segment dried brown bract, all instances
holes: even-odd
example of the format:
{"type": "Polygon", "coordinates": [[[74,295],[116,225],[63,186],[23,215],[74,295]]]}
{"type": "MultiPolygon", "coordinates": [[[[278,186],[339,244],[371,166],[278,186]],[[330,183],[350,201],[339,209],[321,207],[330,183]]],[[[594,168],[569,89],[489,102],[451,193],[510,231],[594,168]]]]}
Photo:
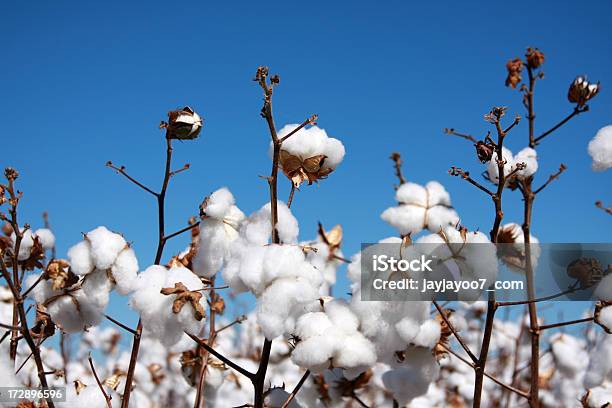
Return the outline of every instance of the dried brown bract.
{"type": "Polygon", "coordinates": [[[50,315],[46,312],[46,308],[41,305],[36,305],[36,324],[29,330],[34,338],[40,338],[40,339],[53,336],[55,333],[55,324],[52,320],[50,315]]]}
{"type": "Polygon", "coordinates": [[[533,48],[529,47],[525,55],[528,66],[533,69],[539,68],[545,61],[545,57],[543,53],[537,48],[533,48]]]}
{"type": "Polygon", "coordinates": [[[490,161],[495,150],[495,146],[491,142],[483,141],[479,141],[474,144],[478,158],[482,162],[480,163],[485,163],[490,161]]]}
{"type": "Polygon", "coordinates": [[[184,305],[190,303],[194,311],[194,318],[199,321],[203,319],[205,315],[205,311],[200,302],[202,297],[202,293],[195,291],[189,291],[187,287],[181,282],[176,282],[173,288],[164,288],[159,292],[165,295],[175,295],[176,297],[173,303],[172,311],[176,314],[180,313],[184,305]]]}
{"type": "Polygon", "coordinates": [[[71,271],[69,262],[62,259],[55,259],[49,263],[44,273],[44,279],[52,281],[52,288],[55,290],[60,290],[71,287],[79,281],[79,277],[71,271]]]}
{"type": "Polygon", "coordinates": [[[591,99],[597,95],[600,89],[600,85],[599,82],[595,84],[588,81],[586,76],[578,76],[572,83],[569,88],[568,93],[568,98],[569,102],[576,103],[578,107],[582,107],[591,99]]]}
{"type": "Polygon", "coordinates": [[[523,66],[523,61],[518,57],[514,59],[507,62],[506,67],[508,74],[505,83],[506,86],[509,86],[514,89],[522,80],[521,73],[523,66]]]}
{"type": "Polygon", "coordinates": [[[364,388],[367,386],[373,374],[372,370],[368,368],[368,370],[362,373],[357,377],[355,379],[351,380],[344,378],[335,382],[334,384],[334,388],[339,391],[342,396],[349,397],[353,396],[357,390],[364,388]]]}
{"type": "Polygon", "coordinates": [[[572,261],[567,267],[567,272],[568,276],[577,280],[580,284],[582,288],[588,288],[598,283],[604,277],[604,271],[600,262],[594,258],[586,258],[585,257],[572,261]]]}
{"type": "Polygon", "coordinates": [[[612,301],[601,301],[596,304],[594,312],[594,322],[600,326],[607,334],[612,334],[612,327],[609,327],[600,320],[600,316],[602,311],[604,308],[612,306],[612,301]]]}
{"type": "Polygon", "coordinates": [[[450,338],[452,335],[452,331],[450,327],[446,322],[451,316],[454,311],[451,309],[444,309],[443,311],[445,315],[446,320],[439,314],[436,315],[436,320],[440,325],[441,329],[441,333],[440,338],[437,343],[434,347],[432,351],[437,360],[439,361],[444,358],[449,354],[447,350],[450,346],[450,338]]]}
{"type": "Polygon", "coordinates": [[[326,177],[334,170],[328,167],[323,167],[326,156],[324,155],[318,155],[303,159],[298,156],[295,156],[285,150],[281,150],[279,162],[281,168],[286,177],[290,179],[295,187],[298,188],[303,182],[307,181],[309,185],[319,180],[326,178],[326,177]]]}
{"type": "Polygon", "coordinates": [[[185,106],[184,108],[168,112],[168,123],[164,122],[160,123],[160,128],[165,128],[167,132],[167,138],[172,139],[191,140],[197,138],[201,130],[203,124],[203,120],[190,106],[185,106]]]}
{"type": "Polygon", "coordinates": [[[318,233],[324,243],[328,246],[329,252],[329,257],[332,258],[339,249],[342,243],[343,235],[342,225],[336,225],[329,231],[325,231],[322,224],[320,222],[318,225],[318,233]]]}

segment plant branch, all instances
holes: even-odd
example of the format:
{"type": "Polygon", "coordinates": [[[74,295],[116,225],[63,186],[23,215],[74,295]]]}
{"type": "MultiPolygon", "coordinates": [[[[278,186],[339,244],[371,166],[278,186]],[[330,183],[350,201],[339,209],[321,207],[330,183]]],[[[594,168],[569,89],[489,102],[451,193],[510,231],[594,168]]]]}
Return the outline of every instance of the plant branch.
{"type": "Polygon", "coordinates": [[[186,334],[202,347],[208,351],[211,354],[227,365],[246,377],[250,379],[254,378],[256,374],[252,373],[245,369],[240,366],[218,352],[208,345],[206,341],[200,339],[196,336],[186,332],[186,334]]]}
{"type": "Polygon", "coordinates": [[[603,203],[603,202],[598,200],[598,201],[595,202],[595,206],[600,209],[604,211],[606,213],[610,215],[612,215],[612,207],[605,207],[603,203]]]}
{"type": "Polygon", "coordinates": [[[310,375],[310,370],[307,370],[301,378],[291,393],[282,405],[281,408],[288,408],[290,403],[295,397],[307,379],[310,375]]]}
{"type": "Polygon", "coordinates": [[[595,319],[593,317],[589,317],[587,318],[579,319],[575,320],[562,322],[546,325],[542,325],[538,328],[541,330],[544,330],[561,327],[571,325],[587,322],[591,322],[595,319]]]}
{"type": "Polygon", "coordinates": [[[91,354],[88,357],[89,364],[94,377],[100,390],[102,393],[106,402],[106,404],[108,408],[112,408],[111,399],[111,398],[104,389],[104,388],[99,378],[94,366],[91,354]]]}
{"type": "Polygon", "coordinates": [[[114,170],[125,177],[130,181],[145,191],[155,196],[158,196],[158,193],[155,192],[137,180],[132,177],[126,172],[125,167],[126,166],[117,167],[110,161],[106,162],[106,166],[114,170]]]}
{"type": "Polygon", "coordinates": [[[319,115],[313,114],[295,129],[280,139],[280,143],[284,142],[296,133],[307,125],[311,124],[315,125],[319,115]]]}
{"type": "Polygon", "coordinates": [[[471,135],[462,133],[456,132],[454,128],[445,128],[444,131],[445,134],[456,136],[472,142],[475,143],[477,142],[477,139],[471,135]]]}
{"type": "Polygon", "coordinates": [[[448,173],[452,176],[459,176],[488,195],[492,197],[496,194],[475,180],[471,178],[470,173],[458,167],[452,166],[448,173]]]}
{"type": "Polygon", "coordinates": [[[534,191],[534,194],[537,194],[545,188],[553,181],[559,177],[567,168],[564,164],[560,164],[558,171],[550,175],[546,182],[541,186],[534,191]]]}
{"type": "Polygon", "coordinates": [[[104,317],[121,328],[127,331],[133,335],[137,335],[138,334],[136,330],[132,329],[129,327],[123,324],[110,316],[105,314],[104,317]]]}
{"type": "Polygon", "coordinates": [[[399,185],[405,184],[407,181],[403,174],[402,170],[402,166],[403,162],[401,158],[401,156],[399,152],[393,152],[390,157],[390,159],[394,162],[395,174],[399,181],[399,185]]]}
{"type": "Polygon", "coordinates": [[[585,105],[584,107],[575,107],[573,111],[567,116],[554,126],[550,129],[534,139],[534,146],[540,143],[540,141],[555,131],[566,123],[574,117],[580,114],[589,110],[589,106],[585,105]]]}
{"type": "Polygon", "coordinates": [[[433,299],[433,303],[439,314],[442,318],[451,331],[454,336],[457,340],[461,346],[475,364],[478,360],[477,358],[473,353],[462,338],[458,333],[454,327],[454,326],[447,317],[445,312],[439,304],[433,299]]]}

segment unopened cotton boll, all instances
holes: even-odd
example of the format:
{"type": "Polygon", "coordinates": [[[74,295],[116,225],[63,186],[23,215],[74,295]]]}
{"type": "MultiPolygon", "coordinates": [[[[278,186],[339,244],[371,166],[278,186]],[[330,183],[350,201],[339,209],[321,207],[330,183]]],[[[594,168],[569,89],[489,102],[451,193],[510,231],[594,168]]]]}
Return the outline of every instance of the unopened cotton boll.
{"type": "Polygon", "coordinates": [[[588,148],[588,152],[592,159],[592,169],[596,171],[603,171],[612,167],[612,125],[608,125],[600,129],[589,143],[588,148]]]}

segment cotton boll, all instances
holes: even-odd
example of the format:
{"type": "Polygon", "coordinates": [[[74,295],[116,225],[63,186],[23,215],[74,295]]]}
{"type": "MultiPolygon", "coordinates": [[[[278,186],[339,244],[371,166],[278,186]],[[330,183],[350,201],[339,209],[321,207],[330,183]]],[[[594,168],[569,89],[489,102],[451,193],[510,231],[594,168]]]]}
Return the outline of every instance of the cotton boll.
{"type": "Polygon", "coordinates": [[[431,208],[432,207],[440,205],[445,206],[451,206],[450,194],[447,192],[442,184],[436,181],[431,181],[426,184],[425,188],[427,193],[427,207],[431,208]]]}
{"type": "Polygon", "coordinates": [[[138,262],[135,254],[132,248],[126,248],[118,255],[111,269],[111,272],[116,285],[117,292],[122,295],[127,295],[132,290],[132,286],[136,278],[139,267],[138,266],[138,262]]]}
{"type": "Polygon", "coordinates": [[[432,319],[426,321],[420,326],[419,331],[413,342],[416,346],[419,346],[431,349],[437,344],[440,338],[441,334],[441,327],[438,321],[432,319]]]}
{"type": "Polygon", "coordinates": [[[453,226],[458,224],[460,220],[459,216],[453,208],[449,208],[444,206],[438,205],[439,206],[434,206],[428,209],[426,216],[426,226],[429,231],[435,231],[448,226],[453,226]]]}
{"type": "Polygon", "coordinates": [[[422,207],[428,207],[428,196],[427,189],[421,185],[414,183],[408,182],[403,184],[397,189],[395,197],[398,202],[405,204],[410,204],[422,207]]]}
{"type": "Polygon", "coordinates": [[[551,350],[558,369],[568,378],[572,378],[583,372],[587,364],[588,357],[583,348],[583,345],[575,338],[571,336],[563,334],[556,334],[551,337],[551,350]]]}
{"type": "MultiPolygon", "coordinates": [[[[247,221],[241,230],[241,235],[245,237],[250,243],[264,245],[268,243],[271,235],[271,206],[268,202],[258,211],[249,217],[247,221]]],[[[280,240],[284,243],[296,243],[299,230],[297,219],[292,214],[289,208],[281,201],[277,201],[278,222],[276,226],[280,240]]]]}
{"type": "MultiPolygon", "coordinates": [[[[490,180],[496,184],[498,183],[499,179],[499,175],[497,159],[497,154],[498,153],[494,152],[491,159],[487,164],[487,172],[490,180]]],[[[514,165],[514,159],[513,155],[511,151],[505,147],[502,147],[502,158],[505,162],[503,166],[503,170],[505,175],[510,173],[514,165]]]]}
{"type": "Polygon", "coordinates": [[[218,220],[222,220],[229,212],[231,207],[235,204],[235,200],[231,192],[225,187],[224,187],[217,190],[209,196],[208,201],[206,205],[205,212],[207,216],[214,218],[218,220]]]}
{"type": "Polygon", "coordinates": [[[588,368],[587,369],[584,378],[584,387],[588,389],[601,385],[610,374],[612,370],[612,336],[608,335],[600,337],[600,338],[595,348],[590,352],[588,368]]]}
{"type": "Polygon", "coordinates": [[[392,392],[394,398],[401,406],[405,405],[413,399],[426,393],[431,382],[438,378],[439,368],[437,363],[429,350],[424,348],[417,348],[407,353],[408,359],[399,367],[384,373],[382,378],[384,384],[387,389],[392,392]]]}
{"type": "Polygon", "coordinates": [[[593,296],[597,299],[605,301],[612,301],[612,273],[604,276],[600,282],[598,283],[593,296]]]}
{"type": "MultiPolygon", "coordinates": [[[[81,408],[85,407],[90,408],[109,408],[101,391],[94,381],[89,385],[77,394],[74,387],[66,387],[66,402],[62,403],[61,406],[67,408],[81,408]]],[[[105,387],[105,391],[112,396],[111,403],[112,407],[119,407],[121,404],[121,397],[107,387],[105,387]]]]}
{"type": "Polygon", "coordinates": [[[100,226],[86,234],[86,240],[91,244],[91,257],[97,269],[105,270],[110,268],[119,254],[127,245],[125,239],[120,235],[110,231],[105,226],[100,226]]]}
{"type": "MultiPolygon", "coordinates": [[[[34,245],[34,235],[30,229],[21,229],[22,237],[20,243],[19,251],[18,256],[18,260],[21,261],[27,260],[30,257],[32,249],[34,245]]],[[[12,243],[16,243],[16,235],[14,231],[11,235],[11,239],[12,243]]]]}
{"type": "Polygon", "coordinates": [[[325,313],[333,323],[337,327],[345,333],[350,334],[355,332],[358,330],[359,320],[350,309],[348,304],[346,301],[339,299],[335,299],[325,304],[325,313]]]}
{"type": "Polygon", "coordinates": [[[200,226],[199,243],[198,243],[196,255],[193,259],[193,264],[194,272],[203,277],[210,278],[216,274],[222,267],[228,250],[228,242],[226,232],[223,223],[215,220],[202,220],[200,226]]]}
{"type": "Polygon", "coordinates": [[[348,369],[357,367],[365,369],[375,363],[377,359],[377,357],[374,345],[359,332],[355,332],[344,337],[340,346],[336,351],[332,361],[334,366],[348,369]]]}
{"type": "Polygon", "coordinates": [[[600,129],[589,143],[588,148],[588,152],[592,159],[592,169],[596,171],[603,171],[612,167],[612,125],[608,125],[600,129]]]}
{"type": "MultiPolygon", "coordinates": [[[[290,138],[283,142],[282,148],[291,154],[298,157],[303,160],[313,156],[322,155],[327,156],[322,167],[335,169],[342,160],[345,154],[345,148],[339,140],[329,137],[324,129],[314,126],[307,128],[303,128],[293,134],[290,138]]],[[[278,133],[280,139],[296,129],[300,125],[294,124],[290,124],[283,127],[278,133]]]]}
{"type": "Polygon", "coordinates": [[[602,308],[601,309],[597,317],[597,322],[609,329],[612,329],[612,306],[607,306],[602,308]]]}
{"type": "Polygon", "coordinates": [[[42,228],[35,231],[34,235],[38,238],[44,250],[48,250],[52,249],[55,245],[55,237],[53,233],[50,229],[42,228]]]}
{"type": "Polygon", "coordinates": [[[104,309],[108,305],[110,293],[113,286],[106,271],[99,270],[94,273],[89,274],[83,279],[82,286],[82,290],[89,303],[100,309],[104,309]]]}
{"type": "Polygon", "coordinates": [[[97,325],[101,322],[103,315],[102,311],[93,304],[89,302],[89,300],[82,290],[74,292],[71,296],[65,295],[55,299],[51,302],[47,304],[47,311],[50,315],[53,321],[67,333],[73,333],[81,331],[89,327],[97,325]]]}
{"type": "Polygon", "coordinates": [[[537,153],[533,148],[527,147],[517,153],[513,160],[515,164],[522,163],[526,164],[526,168],[522,170],[518,170],[517,175],[518,178],[523,179],[532,176],[538,170],[537,153]]]}
{"type": "Polygon", "coordinates": [[[67,254],[68,256],[72,271],[78,275],[85,275],[93,272],[94,268],[93,260],[91,254],[91,244],[87,241],[81,241],[69,249],[67,254]]]}
{"type": "Polygon", "coordinates": [[[400,206],[387,208],[381,215],[381,219],[398,229],[401,235],[415,234],[421,231],[425,226],[424,222],[426,210],[425,208],[409,205],[398,205],[400,206]]]}
{"type": "Polygon", "coordinates": [[[590,390],[587,401],[589,407],[596,408],[600,408],[608,406],[612,403],[612,388],[608,383],[607,386],[597,387],[590,390]]]}

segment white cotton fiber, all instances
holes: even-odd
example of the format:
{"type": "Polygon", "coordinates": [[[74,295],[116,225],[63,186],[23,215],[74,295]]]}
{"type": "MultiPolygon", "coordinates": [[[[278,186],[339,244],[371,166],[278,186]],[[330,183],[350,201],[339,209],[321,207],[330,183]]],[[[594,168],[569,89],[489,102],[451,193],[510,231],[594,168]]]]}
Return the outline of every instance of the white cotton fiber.
{"type": "MultiPolygon", "coordinates": [[[[19,261],[23,261],[29,258],[34,244],[34,235],[30,229],[22,229],[22,237],[19,250],[18,257],[19,261]]],[[[16,244],[16,235],[14,231],[10,237],[12,242],[16,244]]]]}
{"type": "Polygon", "coordinates": [[[612,330],[612,306],[606,306],[601,309],[597,320],[601,324],[607,328],[611,330],[612,330]]]}
{"type": "Polygon", "coordinates": [[[401,235],[416,234],[425,229],[435,232],[444,227],[457,224],[460,218],[451,206],[450,196],[441,184],[435,181],[431,181],[424,187],[414,183],[405,183],[400,186],[396,193],[396,199],[400,205],[389,208],[380,215],[382,219],[398,229],[401,235]]]}
{"type": "Polygon", "coordinates": [[[120,235],[110,231],[105,226],[100,226],[86,234],[86,240],[90,242],[91,248],[91,256],[96,268],[105,270],[110,268],[119,254],[127,245],[125,239],[120,235]]]}
{"type": "Polygon", "coordinates": [[[44,250],[48,250],[52,249],[55,245],[55,237],[53,233],[50,229],[45,228],[41,228],[36,230],[34,234],[38,239],[42,246],[44,250]]]}
{"type": "Polygon", "coordinates": [[[209,196],[207,204],[205,210],[206,215],[210,217],[214,218],[218,220],[222,220],[226,215],[229,211],[231,207],[235,204],[235,200],[231,192],[225,187],[224,187],[217,190],[209,196]]]}
{"type": "MultiPolygon", "coordinates": [[[[323,168],[328,168],[335,169],[342,160],[345,154],[345,150],[343,145],[339,140],[328,137],[326,131],[316,126],[312,126],[308,128],[302,128],[283,143],[282,148],[291,154],[304,160],[311,157],[324,154],[326,158],[323,164],[323,168]]],[[[300,126],[296,124],[290,124],[284,126],[278,133],[279,138],[283,137],[300,126]]]]}
{"type": "Polygon", "coordinates": [[[519,163],[524,163],[526,166],[526,168],[517,172],[517,177],[521,179],[531,176],[536,173],[538,168],[537,155],[536,151],[533,148],[527,147],[517,153],[513,160],[514,160],[515,166],[519,163]]]}
{"type": "Polygon", "coordinates": [[[81,241],[69,249],[67,255],[73,272],[78,275],[85,275],[91,273],[95,269],[91,255],[91,244],[87,241],[81,241]]]}
{"type": "MultiPolygon", "coordinates": [[[[499,175],[497,159],[497,154],[498,153],[494,152],[491,159],[487,164],[487,170],[489,178],[491,181],[497,184],[499,180],[499,175]]],[[[503,168],[504,176],[510,173],[514,165],[514,159],[513,155],[511,151],[505,147],[502,147],[502,160],[505,161],[503,168]]]]}
{"type": "Polygon", "coordinates": [[[132,248],[124,248],[117,257],[111,269],[112,275],[116,285],[117,292],[122,295],[127,295],[131,290],[139,268],[136,256],[132,248]]]}
{"type": "Polygon", "coordinates": [[[612,167],[612,125],[608,125],[600,129],[589,143],[588,148],[588,152],[592,159],[592,168],[596,171],[603,171],[612,167]]]}
{"type": "Polygon", "coordinates": [[[596,346],[589,354],[589,363],[584,378],[584,387],[588,389],[601,385],[611,373],[612,369],[612,335],[605,335],[600,337],[596,346]]]}

